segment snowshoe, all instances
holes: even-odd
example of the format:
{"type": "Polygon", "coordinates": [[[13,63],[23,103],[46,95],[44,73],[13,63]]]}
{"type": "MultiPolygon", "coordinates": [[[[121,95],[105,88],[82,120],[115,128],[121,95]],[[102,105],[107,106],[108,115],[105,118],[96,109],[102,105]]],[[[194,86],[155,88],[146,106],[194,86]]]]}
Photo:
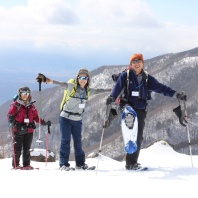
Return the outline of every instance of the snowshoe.
{"type": "Polygon", "coordinates": [[[19,170],[23,167],[21,165],[17,165],[17,166],[12,168],[12,170],[19,170]]]}
{"type": "Polygon", "coordinates": [[[133,164],[127,165],[125,166],[126,170],[130,170],[139,171],[146,170],[149,168],[141,166],[141,164],[139,163],[135,163],[133,164]]]}
{"type": "Polygon", "coordinates": [[[95,170],[96,166],[92,166],[90,167],[86,164],[82,165],[84,166],[77,166],[75,167],[77,171],[78,170],[95,170]]]}
{"type": "Polygon", "coordinates": [[[134,124],[135,119],[133,115],[129,113],[126,115],[125,114],[125,118],[124,118],[126,126],[130,129],[132,129],[134,124]]]}
{"type": "Polygon", "coordinates": [[[24,167],[23,167],[19,170],[34,170],[34,167],[33,167],[29,165],[24,167]]]}
{"type": "Polygon", "coordinates": [[[60,167],[59,170],[64,171],[76,170],[75,169],[75,168],[63,165],[63,166],[60,167]]]}

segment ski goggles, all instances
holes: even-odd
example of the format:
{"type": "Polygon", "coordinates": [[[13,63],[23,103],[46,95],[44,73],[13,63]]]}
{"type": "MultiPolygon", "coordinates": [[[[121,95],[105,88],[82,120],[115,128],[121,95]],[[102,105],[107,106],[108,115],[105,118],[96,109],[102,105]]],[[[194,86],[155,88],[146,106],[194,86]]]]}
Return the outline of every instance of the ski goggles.
{"type": "Polygon", "coordinates": [[[135,59],[137,60],[132,60],[132,64],[139,63],[143,62],[142,61],[141,59],[135,59]]]}
{"type": "Polygon", "coordinates": [[[83,76],[78,76],[78,79],[81,80],[88,80],[89,77],[83,76]]]}
{"type": "Polygon", "coordinates": [[[23,91],[19,93],[22,95],[20,96],[25,96],[23,95],[29,96],[30,94],[30,92],[28,91],[23,91]]]}

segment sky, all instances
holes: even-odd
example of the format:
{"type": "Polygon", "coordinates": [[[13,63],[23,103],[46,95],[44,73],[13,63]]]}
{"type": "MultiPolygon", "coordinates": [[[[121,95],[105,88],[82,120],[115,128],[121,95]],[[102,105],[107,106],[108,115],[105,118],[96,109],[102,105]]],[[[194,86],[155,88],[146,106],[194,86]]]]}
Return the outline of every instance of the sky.
{"type": "MultiPolygon", "coordinates": [[[[32,162],[31,165],[40,169],[27,171],[23,170],[11,170],[11,158],[0,159],[0,172],[1,178],[0,182],[1,190],[1,194],[8,197],[12,196],[16,198],[24,198],[47,197],[52,198],[63,195],[76,198],[81,197],[93,198],[110,197],[120,198],[123,197],[150,197],[155,198],[178,197],[182,198],[191,197],[195,197],[197,193],[198,167],[198,156],[194,155],[192,156],[193,168],[191,162],[191,156],[182,154],[175,152],[165,141],[159,141],[147,148],[141,150],[139,161],[141,164],[148,167],[148,171],[141,171],[137,172],[124,170],[125,162],[120,162],[107,157],[101,154],[99,158],[87,158],[86,163],[90,166],[95,165],[97,166],[96,170],[92,171],[77,170],[73,171],[62,171],[58,170],[58,161],[45,163],[45,162],[32,162]]],[[[70,161],[71,165],[75,166],[74,161],[70,161]]]]}
{"type": "Polygon", "coordinates": [[[86,68],[91,71],[102,66],[121,65],[128,65],[130,56],[135,53],[142,53],[145,60],[168,53],[176,53],[192,49],[198,46],[198,14],[197,9],[198,5],[198,1],[194,0],[168,0],[164,1],[152,0],[45,0],[0,0],[0,67],[1,71],[0,76],[0,92],[5,94],[0,98],[0,105],[14,96],[19,87],[24,86],[28,86],[33,90],[38,90],[38,84],[35,79],[40,72],[48,77],[60,81],[67,81],[75,76],[79,68],[86,68]]]}
{"type": "Polygon", "coordinates": [[[78,64],[82,63],[88,67],[116,64],[128,64],[130,55],[137,52],[144,54],[145,59],[152,58],[167,53],[175,53],[191,49],[197,47],[198,43],[198,20],[197,22],[198,15],[197,11],[198,1],[194,0],[169,0],[165,1],[151,0],[75,0],[10,0],[8,1],[0,0],[0,54],[6,51],[20,51],[20,50],[32,52],[48,53],[52,56],[59,55],[67,56],[68,64],[78,64]]]}

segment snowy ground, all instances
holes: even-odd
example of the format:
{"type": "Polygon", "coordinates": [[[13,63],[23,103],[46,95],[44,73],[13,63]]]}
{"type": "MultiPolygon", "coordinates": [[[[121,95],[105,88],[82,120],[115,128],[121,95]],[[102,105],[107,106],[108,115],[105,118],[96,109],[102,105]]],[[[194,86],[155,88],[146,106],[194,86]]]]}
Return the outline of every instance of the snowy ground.
{"type": "MultiPolygon", "coordinates": [[[[58,171],[59,164],[58,161],[45,164],[46,163],[32,162],[32,166],[41,168],[38,170],[26,171],[16,170],[11,170],[11,158],[0,160],[0,196],[5,195],[6,197],[21,198],[42,198],[57,197],[57,196],[74,198],[79,197],[91,198],[126,197],[131,198],[136,197],[140,198],[145,197],[149,198],[174,197],[184,198],[189,197],[197,197],[198,167],[198,156],[192,156],[193,168],[191,162],[191,157],[186,155],[175,152],[169,145],[162,141],[156,143],[149,148],[141,150],[139,161],[142,165],[148,166],[149,170],[142,172],[126,171],[124,168],[126,162],[119,162],[104,156],[100,156],[99,158],[88,158],[85,162],[89,165],[98,165],[98,169],[91,171],[84,171],[80,170],[72,171],[58,171]]],[[[74,166],[74,162],[73,161],[69,163],[74,166]]]]}

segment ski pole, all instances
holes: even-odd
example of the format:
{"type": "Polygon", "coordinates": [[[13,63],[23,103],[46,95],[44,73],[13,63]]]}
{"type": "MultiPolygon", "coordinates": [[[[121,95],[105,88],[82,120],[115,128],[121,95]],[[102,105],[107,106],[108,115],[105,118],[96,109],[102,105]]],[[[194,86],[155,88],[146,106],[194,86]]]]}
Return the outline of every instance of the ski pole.
{"type": "MultiPolygon", "coordinates": [[[[186,101],[184,100],[183,99],[184,105],[184,110],[186,125],[186,129],[188,137],[189,149],[190,150],[191,162],[192,167],[193,167],[192,152],[190,138],[189,126],[188,121],[188,117],[186,105],[186,101]]],[[[184,93],[183,91],[182,93],[184,93]]]]}
{"type": "MultiPolygon", "coordinates": [[[[104,133],[105,123],[107,122],[109,113],[110,113],[111,108],[111,104],[109,104],[108,106],[107,104],[106,113],[104,117],[104,124],[103,124],[101,137],[99,149],[98,156],[99,156],[101,152],[102,144],[104,133]]],[[[97,174],[99,162],[99,158],[98,157],[96,172],[96,176],[97,174]]]]}
{"type": "MultiPolygon", "coordinates": [[[[41,95],[41,86],[42,80],[40,77],[38,83],[39,81],[39,118],[43,117],[41,116],[41,112],[42,104],[41,106],[42,101],[40,100],[42,100],[41,95]]],[[[40,143],[39,144],[39,146],[42,141],[40,138],[41,130],[41,124],[39,121],[39,138],[36,142],[40,143]]]]}
{"type": "Polygon", "coordinates": [[[47,166],[48,152],[48,143],[50,132],[50,124],[48,124],[47,128],[48,126],[48,129],[46,135],[46,161],[45,165],[47,166]]]}
{"type": "MultiPolygon", "coordinates": [[[[103,125],[102,132],[100,143],[99,149],[98,156],[100,155],[101,151],[102,144],[104,132],[104,127],[103,125]]],[[[96,172],[96,176],[97,174],[99,162],[99,157],[98,158],[96,172]]]]}
{"type": "Polygon", "coordinates": [[[13,154],[14,169],[16,169],[16,156],[15,155],[14,143],[15,143],[15,140],[14,140],[14,132],[12,126],[9,126],[9,130],[11,131],[11,136],[12,136],[12,154],[13,154]],[[11,130],[10,130],[11,129],[11,130]]]}

